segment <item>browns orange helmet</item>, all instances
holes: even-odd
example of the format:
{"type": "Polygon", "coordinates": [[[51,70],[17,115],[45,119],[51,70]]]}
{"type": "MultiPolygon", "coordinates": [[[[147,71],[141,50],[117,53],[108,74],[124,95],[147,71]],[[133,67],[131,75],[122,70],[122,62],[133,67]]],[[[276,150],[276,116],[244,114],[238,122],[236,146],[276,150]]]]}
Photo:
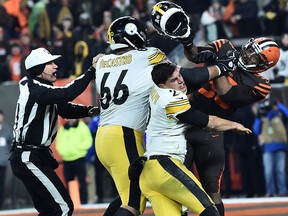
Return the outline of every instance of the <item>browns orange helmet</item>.
{"type": "Polygon", "coordinates": [[[241,52],[240,50],[238,65],[241,68],[245,71],[255,73],[260,73],[265,71],[274,66],[275,66],[279,59],[280,55],[280,51],[279,47],[276,42],[269,38],[265,37],[256,38],[256,39],[252,38],[243,46],[241,52]]]}

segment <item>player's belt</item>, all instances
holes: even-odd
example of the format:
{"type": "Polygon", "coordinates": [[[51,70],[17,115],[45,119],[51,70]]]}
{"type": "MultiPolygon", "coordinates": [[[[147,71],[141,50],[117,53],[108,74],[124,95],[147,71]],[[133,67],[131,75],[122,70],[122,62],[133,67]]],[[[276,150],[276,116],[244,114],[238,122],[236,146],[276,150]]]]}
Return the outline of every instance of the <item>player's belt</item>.
{"type": "Polygon", "coordinates": [[[148,157],[148,160],[159,159],[170,158],[170,156],[166,155],[152,155],[148,157]]]}

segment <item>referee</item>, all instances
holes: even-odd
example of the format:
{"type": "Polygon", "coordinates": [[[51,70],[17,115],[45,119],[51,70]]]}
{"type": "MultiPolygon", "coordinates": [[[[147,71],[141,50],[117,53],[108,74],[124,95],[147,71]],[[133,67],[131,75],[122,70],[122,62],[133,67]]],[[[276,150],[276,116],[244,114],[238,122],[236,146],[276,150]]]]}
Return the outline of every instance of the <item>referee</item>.
{"type": "MultiPolygon", "coordinates": [[[[49,147],[52,143],[57,133],[57,119],[59,114],[63,118],[80,118],[99,113],[98,108],[91,106],[86,106],[68,103],[73,100],[85,90],[91,80],[95,78],[95,69],[92,67],[79,77],[64,87],[54,87],[53,84],[57,79],[57,66],[53,61],[61,57],[61,55],[51,55],[49,51],[44,48],[39,48],[32,51],[27,57],[25,61],[25,67],[28,73],[24,78],[19,81],[20,94],[17,103],[16,108],[13,137],[12,153],[10,158],[10,162],[13,174],[22,181],[31,196],[35,207],[41,216],[68,216],[72,215],[74,209],[72,201],[67,190],[54,170],[58,167],[58,163],[54,157],[49,147]]],[[[98,57],[94,57],[93,62],[97,61],[98,57]]]]}

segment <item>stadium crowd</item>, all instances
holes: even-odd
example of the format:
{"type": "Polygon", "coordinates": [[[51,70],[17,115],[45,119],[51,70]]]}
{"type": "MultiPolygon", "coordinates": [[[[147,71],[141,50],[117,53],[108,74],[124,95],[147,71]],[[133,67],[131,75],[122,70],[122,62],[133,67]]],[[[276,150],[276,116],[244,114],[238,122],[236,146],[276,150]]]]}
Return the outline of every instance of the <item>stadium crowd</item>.
{"type": "MultiPolygon", "coordinates": [[[[2,18],[0,22],[0,83],[6,81],[17,81],[25,75],[23,61],[32,49],[40,46],[45,47],[53,53],[61,54],[63,58],[57,62],[59,66],[58,78],[66,78],[78,76],[89,67],[92,57],[101,52],[105,54],[109,52],[107,29],[113,20],[121,16],[130,15],[142,21],[146,24],[151,45],[156,47],[168,54],[176,47],[177,43],[159,36],[151,24],[149,17],[149,13],[156,0],[88,0],[84,1],[76,0],[2,0],[0,4],[0,14],[2,18]]],[[[183,7],[193,22],[195,31],[202,32],[202,40],[209,42],[221,38],[229,39],[254,37],[262,35],[274,37],[279,37],[288,31],[288,0],[209,0],[197,1],[173,0],[177,4],[183,7]]]]}
{"type": "MultiPolygon", "coordinates": [[[[56,61],[59,67],[57,75],[58,79],[74,78],[79,76],[90,67],[93,57],[100,53],[110,53],[107,31],[113,20],[126,15],[132,16],[140,20],[146,25],[150,46],[157,47],[168,55],[179,43],[159,35],[151,23],[149,15],[152,7],[159,1],[155,0],[42,0],[0,0],[0,7],[0,56],[0,85],[4,82],[16,82],[26,75],[24,61],[27,55],[34,49],[40,47],[45,47],[54,54],[63,55],[60,59],[56,61]]],[[[210,42],[221,38],[232,39],[238,39],[265,36],[273,37],[281,48],[281,56],[279,62],[270,72],[269,78],[272,83],[284,83],[288,73],[288,68],[284,66],[288,59],[287,49],[288,45],[288,0],[204,0],[200,1],[194,0],[174,0],[175,4],[181,5],[192,21],[194,30],[200,35],[200,41],[210,42]]],[[[229,160],[229,156],[232,150],[236,169],[241,170],[242,184],[239,193],[246,197],[271,196],[277,195],[277,192],[267,193],[265,189],[264,172],[261,161],[263,147],[259,146],[257,134],[253,134],[248,137],[239,137],[225,133],[226,160],[229,160]]],[[[254,120],[259,117],[256,110],[261,106],[257,103],[239,110],[234,116],[235,120],[247,127],[252,129],[254,120]],[[240,117],[249,115],[251,118],[240,117]]],[[[231,184],[230,162],[226,162],[226,167],[222,190],[224,198],[232,196],[234,189],[231,184]]],[[[280,196],[287,196],[286,192],[280,196]]],[[[103,197],[99,197],[102,203],[103,197]]]]}

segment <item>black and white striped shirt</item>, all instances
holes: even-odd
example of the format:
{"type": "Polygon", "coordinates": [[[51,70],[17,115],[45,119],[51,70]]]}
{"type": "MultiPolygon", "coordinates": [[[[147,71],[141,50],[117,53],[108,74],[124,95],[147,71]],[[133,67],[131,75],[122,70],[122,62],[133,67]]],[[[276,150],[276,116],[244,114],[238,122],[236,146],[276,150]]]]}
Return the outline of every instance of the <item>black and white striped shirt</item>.
{"type": "Polygon", "coordinates": [[[69,102],[73,100],[84,91],[94,76],[95,69],[91,67],[88,71],[70,83],[63,87],[55,86],[51,83],[45,80],[35,77],[33,78],[28,75],[19,81],[20,94],[17,102],[14,125],[13,137],[15,142],[19,145],[50,146],[55,138],[57,131],[57,120],[59,115],[63,118],[80,118],[88,116],[88,111],[93,107],[74,104],[69,102]]]}

